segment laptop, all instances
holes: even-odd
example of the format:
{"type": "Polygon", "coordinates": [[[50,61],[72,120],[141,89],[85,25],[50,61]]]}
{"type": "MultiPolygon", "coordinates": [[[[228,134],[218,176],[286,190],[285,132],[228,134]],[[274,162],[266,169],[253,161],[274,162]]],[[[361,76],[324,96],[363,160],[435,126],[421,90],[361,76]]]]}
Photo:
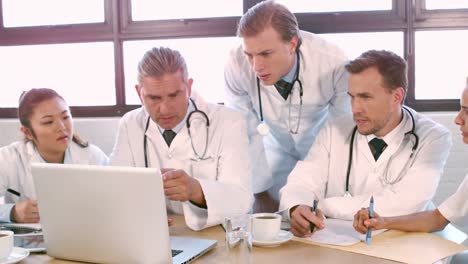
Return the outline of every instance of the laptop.
{"type": "Polygon", "coordinates": [[[160,171],[155,168],[144,168],[34,163],[31,168],[37,195],[40,216],[47,253],[54,258],[97,263],[187,263],[216,246],[216,240],[169,236],[165,199],[160,171]]]}

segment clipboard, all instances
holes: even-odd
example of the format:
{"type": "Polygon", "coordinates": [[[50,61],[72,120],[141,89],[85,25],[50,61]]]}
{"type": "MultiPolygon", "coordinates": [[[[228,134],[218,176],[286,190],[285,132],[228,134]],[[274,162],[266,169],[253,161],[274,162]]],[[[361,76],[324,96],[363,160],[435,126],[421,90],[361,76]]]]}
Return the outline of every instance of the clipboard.
{"type": "Polygon", "coordinates": [[[0,230],[7,230],[12,231],[15,235],[26,234],[42,233],[42,228],[40,224],[26,224],[8,223],[2,223],[4,224],[0,224],[0,230]]]}
{"type": "Polygon", "coordinates": [[[431,233],[413,232],[406,232],[393,230],[389,230],[377,236],[373,240],[371,245],[367,245],[363,242],[358,243],[350,246],[339,246],[316,243],[307,239],[294,237],[293,240],[311,244],[318,246],[326,247],[381,258],[405,263],[418,264],[434,263],[449,256],[459,253],[468,249],[468,247],[453,242],[431,233]]]}

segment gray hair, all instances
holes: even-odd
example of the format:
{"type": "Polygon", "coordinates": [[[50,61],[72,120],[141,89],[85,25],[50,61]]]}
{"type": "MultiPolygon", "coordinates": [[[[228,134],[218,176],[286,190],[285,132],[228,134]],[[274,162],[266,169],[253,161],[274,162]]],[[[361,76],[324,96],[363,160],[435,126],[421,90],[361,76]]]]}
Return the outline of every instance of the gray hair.
{"type": "Polygon", "coordinates": [[[155,47],[145,53],[138,65],[138,76],[137,78],[140,85],[142,85],[143,78],[148,77],[160,78],[166,74],[173,74],[179,71],[182,73],[182,78],[185,83],[188,81],[188,73],[187,66],[185,60],[182,56],[179,51],[175,50],[165,47],[161,47],[157,48],[155,47]]]}

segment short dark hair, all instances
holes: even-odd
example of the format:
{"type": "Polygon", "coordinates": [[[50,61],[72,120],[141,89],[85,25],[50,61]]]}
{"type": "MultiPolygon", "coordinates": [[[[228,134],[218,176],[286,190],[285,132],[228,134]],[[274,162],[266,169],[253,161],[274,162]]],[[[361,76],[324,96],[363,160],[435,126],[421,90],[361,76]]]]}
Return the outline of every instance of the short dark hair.
{"type": "Polygon", "coordinates": [[[402,86],[405,91],[405,97],[407,90],[408,83],[407,72],[407,64],[405,60],[391,51],[381,50],[370,50],[363,53],[358,57],[356,59],[352,60],[345,65],[346,70],[350,73],[353,74],[359,73],[374,66],[383,77],[383,86],[390,91],[402,86]]]}
{"type": "Polygon", "coordinates": [[[294,36],[298,36],[298,42],[297,49],[299,48],[302,42],[299,32],[298,21],[294,14],[288,10],[285,6],[272,0],[267,0],[256,4],[247,11],[240,19],[237,30],[237,36],[242,37],[250,37],[255,36],[265,30],[269,26],[270,26],[281,35],[282,40],[286,42],[290,41],[294,36]]]}

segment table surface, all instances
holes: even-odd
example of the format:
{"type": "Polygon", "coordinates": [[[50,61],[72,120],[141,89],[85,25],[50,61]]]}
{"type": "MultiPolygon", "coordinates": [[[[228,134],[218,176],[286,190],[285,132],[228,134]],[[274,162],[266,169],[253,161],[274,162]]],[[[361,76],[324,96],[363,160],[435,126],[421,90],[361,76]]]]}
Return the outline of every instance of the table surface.
{"type": "MultiPolygon", "coordinates": [[[[288,263],[289,260],[295,263],[310,263],[312,262],[324,264],[330,263],[341,263],[380,264],[399,263],[392,261],[343,251],[334,249],[307,244],[291,240],[276,247],[267,248],[253,247],[250,254],[241,254],[237,251],[231,252],[226,248],[225,239],[225,234],[221,226],[216,226],[200,231],[192,231],[185,225],[183,216],[173,216],[175,224],[170,229],[171,235],[178,236],[185,236],[218,240],[218,243],[216,247],[194,261],[193,263],[245,263],[249,262],[254,263],[288,263]],[[249,258],[240,260],[239,258],[245,258],[245,255],[249,258]]],[[[77,263],[77,262],[55,259],[45,254],[33,253],[20,263],[37,264],[42,264],[47,263],[51,264],[70,263],[77,263]]]]}

